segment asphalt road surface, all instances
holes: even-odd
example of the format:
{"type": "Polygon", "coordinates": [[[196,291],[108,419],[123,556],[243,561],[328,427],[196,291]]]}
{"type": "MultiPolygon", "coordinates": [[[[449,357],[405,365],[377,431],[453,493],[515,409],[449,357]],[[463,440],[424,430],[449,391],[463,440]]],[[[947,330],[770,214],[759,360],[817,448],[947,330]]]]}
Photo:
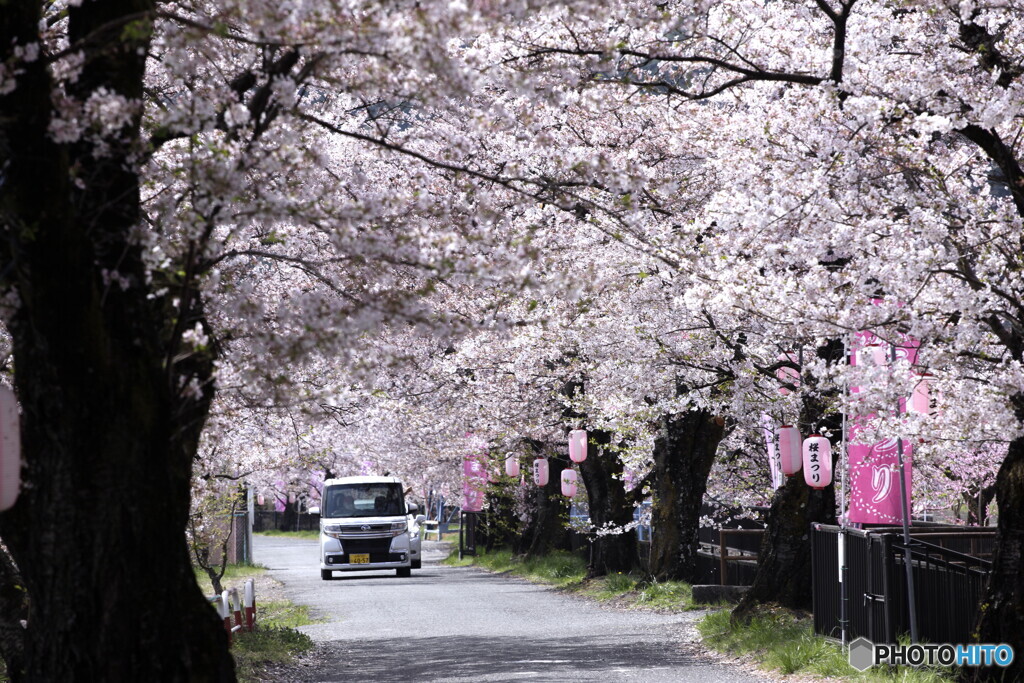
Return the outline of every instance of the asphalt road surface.
{"type": "Polygon", "coordinates": [[[768,680],[734,667],[702,660],[697,649],[685,643],[693,638],[692,623],[696,613],[666,614],[615,609],[516,578],[437,564],[447,553],[442,545],[424,542],[424,565],[409,578],[397,578],[394,571],[338,573],[333,581],[320,580],[317,541],[257,536],[254,545],[255,560],[269,568],[271,575],[284,583],[286,595],[295,603],[309,605],[313,614],[328,621],[300,628],[330,651],[322,667],[309,673],[310,681],[653,681],[759,683],[768,680]]]}

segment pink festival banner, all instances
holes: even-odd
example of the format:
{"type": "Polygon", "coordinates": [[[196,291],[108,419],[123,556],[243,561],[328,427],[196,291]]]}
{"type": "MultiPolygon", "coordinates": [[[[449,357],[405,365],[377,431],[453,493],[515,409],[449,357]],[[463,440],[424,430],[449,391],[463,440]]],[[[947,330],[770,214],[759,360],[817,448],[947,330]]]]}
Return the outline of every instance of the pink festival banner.
{"type": "Polygon", "coordinates": [[[463,491],[462,510],[466,512],[480,512],[483,508],[485,497],[485,490],[488,478],[486,464],[487,455],[485,451],[476,451],[478,452],[465,454],[463,460],[463,491]]]}
{"type": "MultiPolygon", "coordinates": [[[[848,449],[848,458],[851,487],[848,520],[854,523],[883,524],[901,524],[903,517],[900,491],[899,448],[902,444],[907,505],[911,508],[912,480],[912,444],[904,439],[901,445],[895,437],[870,444],[849,444],[848,449]]],[[[893,348],[868,331],[857,334],[857,347],[852,360],[853,365],[872,364],[889,366],[893,348]]],[[[912,366],[916,361],[918,341],[906,340],[894,349],[897,360],[907,360],[912,366]]],[[[851,421],[849,438],[852,443],[862,427],[854,416],[851,421]]],[[[859,388],[853,387],[850,394],[859,393],[859,388]]]]}
{"type": "MultiPolygon", "coordinates": [[[[893,438],[870,445],[852,445],[848,446],[851,491],[848,521],[855,523],[884,524],[902,524],[902,518],[897,445],[897,439],[893,438]]],[[[912,448],[909,442],[903,442],[903,457],[905,472],[905,488],[909,508],[912,494],[912,448]]]]}

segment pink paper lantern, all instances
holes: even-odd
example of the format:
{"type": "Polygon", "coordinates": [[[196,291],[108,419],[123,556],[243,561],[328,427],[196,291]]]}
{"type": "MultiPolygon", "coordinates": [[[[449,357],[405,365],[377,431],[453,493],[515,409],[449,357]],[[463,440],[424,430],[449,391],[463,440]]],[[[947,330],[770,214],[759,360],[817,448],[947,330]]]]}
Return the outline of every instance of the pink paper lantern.
{"type": "Polygon", "coordinates": [[[778,428],[776,435],[778,443],[780,463],[783,474],[791,477],[800,471],[802,462],[801,443],[801,436],[798,428],[788,425],[784,425],[778,428]]]}
{"type": "Polygon", "coordinates": [[[262,506],[265,504],[265,499],[264,495],[261,493],[257,495],[256,501],[257,505],[262,506]]]}
{"type": "Polygon", "coordinates": [[[573,462],[580,463],[586,460],[587,456],[587,448],[588,436],[586,430],[570,430],[569,437],[569,454],[570,458],[573,462]]]}
{"type": "Polygon", "coordinates": [[[508,454],[505,460],[505,472],[508,477],[517,477],[520,473],[520,466],[516,454],[508,454]]]}
{"type": "Polygon", "coordinates": [[[561,474],[561,491],[562,495],[569,497],[575,496],[577,491],[577,475],[575,471],[571,469],[564,469],[561,474]]]}
{"type": "Polygon", "coordinates": [[[532,471],[534,482],[537,486],[547,486],[549,479],[549,464],[547,458],[538,458],[533,461],[532,471]]]}
{"type": "Polygon", "coordinates": [[[296,495],[293,493],[289,493],[288,496],[288,503],[293,505],[296,501],[296,495]]]}
{"type": "MultiPolygon", "coordinates": [[[[799,388],[800,380],[800,372],[795,368],[786,366],[778,369],[776,373],[777,379],[782,383],[790,384],[799,388]]],[[[796,354],[790,353],[779,355],[779,361],[788,361],[796,363],[798,359],[796,354]]],[[[789,389],[781,385],[778,390],[781,395],[785,396],[791,393],[789,389]]]]}
{"type": "Polygon", "coordinates": [[[931,375],[925,374],[920,376],[907,403],[907,408],[908,412],[914,412],[933,416],[938,414],[938,392],[933,390],[931,386],[931,375]]]}
{"type": "Polygon", "coordinates": [[[821,489],[826,487],[832,482],[832,468],[831,445],[829,439],[819,435],[813,435],[803,441],[802,460],[805,482],[814,489],[821,489]]]}
{"type": "Polygon", "coordinates": [[[15,503],[18,497],[20,489],[21,455],[19,410],[16,397],[13,391],[5,386],[0,386],[0,510],[10,509],[15,503]]]}

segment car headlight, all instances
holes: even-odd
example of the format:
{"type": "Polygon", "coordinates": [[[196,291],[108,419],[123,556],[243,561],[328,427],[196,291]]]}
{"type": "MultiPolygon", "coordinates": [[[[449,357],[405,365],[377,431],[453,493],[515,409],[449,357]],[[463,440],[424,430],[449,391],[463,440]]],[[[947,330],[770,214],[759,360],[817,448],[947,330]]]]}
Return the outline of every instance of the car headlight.
{"type": "Polygon", "coordinates": [[[391,533],[393,536],[397,536],[408,531],[408,521],[403,521],[401,522],[393,522],[391,525],[391,533]]]}
{"type": "Polygon", "coordinates": [[[322,526],[322,530],[324,534],[332,538],[339,539],[341,538],[341,525],[337,524],[328,524],[322,526]]]}

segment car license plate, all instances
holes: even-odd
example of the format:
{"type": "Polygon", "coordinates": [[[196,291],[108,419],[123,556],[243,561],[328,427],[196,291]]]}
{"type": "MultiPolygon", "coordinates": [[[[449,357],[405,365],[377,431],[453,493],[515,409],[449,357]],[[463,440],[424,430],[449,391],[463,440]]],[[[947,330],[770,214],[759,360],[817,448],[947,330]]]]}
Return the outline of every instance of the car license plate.
{"type": "Polygon", "coordinates": [[[367,564],[370,562],[369,558],[369,554],[350,554],[350,564],[367,564]]]}

